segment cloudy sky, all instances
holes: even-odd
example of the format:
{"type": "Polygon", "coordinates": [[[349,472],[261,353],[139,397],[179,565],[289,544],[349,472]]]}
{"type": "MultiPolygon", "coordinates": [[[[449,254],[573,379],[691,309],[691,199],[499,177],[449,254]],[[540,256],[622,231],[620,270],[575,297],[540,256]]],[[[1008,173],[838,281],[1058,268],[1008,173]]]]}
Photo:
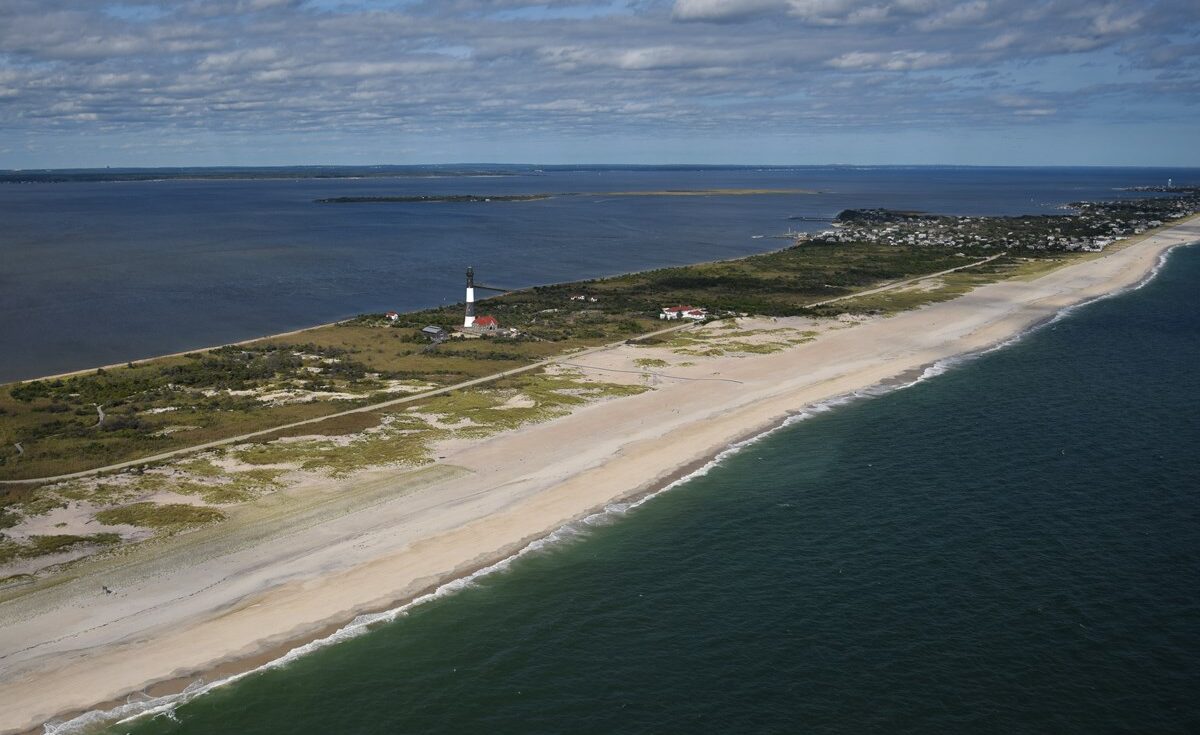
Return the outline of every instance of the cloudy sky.
{"type": "Polygon", "coordinates": [[[470,0],[0,0],[0,168],[147,165],[466,162],[1111,164],[1200,165],[1200,0],[470,0]]]}

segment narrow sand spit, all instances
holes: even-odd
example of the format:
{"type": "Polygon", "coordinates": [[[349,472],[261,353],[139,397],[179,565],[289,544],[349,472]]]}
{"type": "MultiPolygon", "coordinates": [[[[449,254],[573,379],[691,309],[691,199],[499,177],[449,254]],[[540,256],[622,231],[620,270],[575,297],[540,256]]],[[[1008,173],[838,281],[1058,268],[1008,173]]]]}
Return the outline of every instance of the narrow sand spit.
{"type": "Polygon", "coordinates": [[[985,349],[1049,318],[1063,308],[1136,284],[1150,273],[1168,248],[1200,239],[1200,219],[1193,219],[1128,247],[1027,281],[1014,280],[984,286],[955,300],[842,329],[825,329],[814,340],[769,353],[697,358],[629,346],[627,356],[607,355],[593,367],[616,370],[650,357],[668,364],[652,366],[654,391],[584,407],[568,416],[476,442],[446,446],[438,465],[414,472],[374,471],[295,494],[294,502],[311,504],[312,512],[274,525],[269,505],[210,537],[199,533],[179,547],[148,548],[72,571],[66,581],[0,602],[0,732],[26,731],[52,718],[122,701],[133,692],[176,692],[202,675],[207,679],[254,667],[365,612],[386,609],[501,558],[606,504],[646,493],[722,451],[731,442],[771,426],[809,405],[905,375],[944,358],[985,349]]]}

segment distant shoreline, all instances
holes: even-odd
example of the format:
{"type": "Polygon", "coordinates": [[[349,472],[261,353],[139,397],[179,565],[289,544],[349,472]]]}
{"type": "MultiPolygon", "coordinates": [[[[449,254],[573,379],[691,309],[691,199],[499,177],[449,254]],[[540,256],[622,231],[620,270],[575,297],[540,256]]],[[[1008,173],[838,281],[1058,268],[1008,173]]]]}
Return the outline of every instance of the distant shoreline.
{"type": "Polygon", "coordinates": [[[650,197],[759,196],[799,194],[804,195],[821,193],[815,190],[801,189],[712,188],[708,189],[695,189],[597,192],[578,192],[478,195],[472,194],[370,196],[344,196],[315,199],[314,203],[327,204],[368,203],[471,203],[535,201],[563,197],[597,196],[602,197],[650,197]]]}
{"type": "Polygon", "coordinates": [[[519,176],[525,172],[483,171],[385,171],[377,172],[363,171],[328,173],[299,173],[292,174],[282,171],[247,171],[181,172],[155,171],[122,173],[84,172],[0,172],[0,184],[122,183],[144,183],[174,181],[283,181],[381,179],[491,178],[519,176]]]}
{"type": "Polygon", "coordinates": [[[344,196],[316,199],[313,203],[324,204],[377,203],[460,203],[532,201],[548,199],[560,195],[552,194],[504,195],[487,195],[454,194],[448,195],[358,196],[344,196]]]}

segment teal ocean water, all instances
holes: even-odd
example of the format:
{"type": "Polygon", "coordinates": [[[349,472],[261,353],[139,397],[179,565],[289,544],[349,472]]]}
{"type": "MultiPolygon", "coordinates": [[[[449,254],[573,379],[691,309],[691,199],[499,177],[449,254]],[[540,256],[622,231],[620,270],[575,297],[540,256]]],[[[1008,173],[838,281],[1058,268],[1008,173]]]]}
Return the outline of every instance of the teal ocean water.
{"type": "Polygon", "coordinates": [[[117,726],[111,732],[151,733],[1023,733],[1196,732],[1200,730],[1200,319],[1196,306],[1200,248],[1176,250],[1156,279],[1140,289],[1084,306],[1005,347],[957,364],[912,386],[818,412],[731,454],[707,472],[627,512],[612,512],[453,594],[425,603],[372,631],[200,696],[166,715],[117,726]]]}

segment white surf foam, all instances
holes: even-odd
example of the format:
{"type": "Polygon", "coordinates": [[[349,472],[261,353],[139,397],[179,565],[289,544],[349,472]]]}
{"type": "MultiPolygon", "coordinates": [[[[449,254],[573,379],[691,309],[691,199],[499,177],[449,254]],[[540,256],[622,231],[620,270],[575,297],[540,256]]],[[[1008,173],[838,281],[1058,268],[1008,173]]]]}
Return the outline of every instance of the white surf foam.
{"type": "Polygon", "coordinates": [[[164,716],[174,719],[176,708],[204,694],[252,675],[281,667],[310,653],[363,634],[379,624],[397,620],[418,605],[452,594],[471,585],[481,578],[506,569],[515,561],[525,556],[585,536],[589,528],[607,525],[656,497],[707,474],[729,457],[783,428],[856,399],[858,394],[830,399],[812,406],[786,420],[779,425],[747,439],[732,444],[700,467],[651,492],[630,501],[608,504],[601,510],[559,527],[546,536],[533,541],[515,553],[468,575],[445,583],[433,591],[387,611],[359,616],[330,635],[294,648],[278,658],[253,669],[209,682],[198,680],[179,693],[157,697],[134,695],[124,704],[105,710],[94,710],[65,721],[54,721],[44,724],[45,735],[77,735],[107,724],[124,724],[147,717],[164,716]]]}
{"type": "Polygon", "coordinates": [[[90,711],[69,720],[45,724],[45,735],[77,735],[107,724],[123,724],[147,717],[163,716],[173,718],[175,709],[193,699],[252,675],[281,667],[307,654],[366,633],[375,626],[403,617],[416,606],[447,596],[472,585],[481,578],[506,569],[523,556],[584,537],[590,528],[607,525],[661,495],[708,474],[730,457],[785,428],[858,400],[881,395],[912,386],[946,372],[957,358],[934,363],[910,382],[876,386],[831,398],[811,405],[787,418],[778,425],[728,446],[704,464],[655,490],[630,501],[607,504],[602,510],[561,526],[542,538],[536,539],[515,553],[468,575],[445,583],[433,591],[387,611],[359,616],[330,635],[294,648],[278,658],[253,669],[209,682],[198,680],[179,693],[157,697],[134,695],[125,703],[111,709],[90,711]]]}

